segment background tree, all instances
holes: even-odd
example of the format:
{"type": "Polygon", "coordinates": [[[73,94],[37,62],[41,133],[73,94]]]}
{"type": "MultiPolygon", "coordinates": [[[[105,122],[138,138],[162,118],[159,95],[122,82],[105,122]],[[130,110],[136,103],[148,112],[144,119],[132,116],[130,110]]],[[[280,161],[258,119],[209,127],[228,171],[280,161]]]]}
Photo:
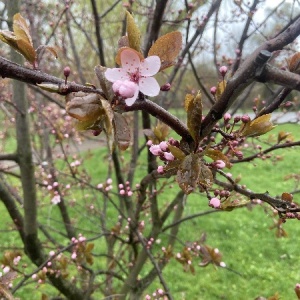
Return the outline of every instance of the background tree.
{"type": "MultiPolygon", "coordinates": [[[[67,1],[63,2],[29,1],[1,1],[1,40],[9,45],[0,49],[1,103],[3,122],[1,133],[3,140],[1,159],[0,198],[6,210],[5,218],[11,237],[2,259],[4,278],[0,288],[5,297],[13,299],[12,293],[20,298],[37,285],[42,292],[36,298],[49,299],[57,296],[69,299],[141,299],[178,298],[172,294],[172,280],[164,276],[163,269],[176,260],[187,272],[196,273],[195,265],[205,266],[209,264],[228,269],[218,249],[207,245],[205,233],[190,241],[178,238],[180,227],[188,221],[209,214],[262,203],[265,211],[275,213],[274,222],[278,236],[287,235],[281,226],[287,218],[300,219],[299,208],[292,196],[299,191],[282,189],[280,197],[268,192],[270,184],[267,177],[264,191],[248,189],[225,169],[243,163],[248,164],[254,160],[271,158],[272,151],[300,146],[288,132],[280,131],[276,140],[267,140],[262,148],[261,136],[273,129],[271,112],[298,107],[297,93],[300,89],[299,62],[297,38],[300,33],[300,17],[296,10],[298,2],[283,1],[275,7],[258,1],[247,3],[241,1],[128,1],[67,1]],[[140,72],[143,76],[143,60],[151,62],[151,70],[156,67],[161,90],[158,96],[150,100],[146,96],[156,94],[148,86],[136,93],[141,74],[134,74],[125,82],[118,82],[108,75],[114,66],[132,58],[141,60],[140,72]],[[214,208],[192,214],[184,211],[194,195],[201,202],[214,208]],[[252,118],[238,111],[242,106],[251,108],[254,113],[252,118]],[[93,144],[102,148],[87,153],[80,151],[93,144]],[[150,284],[159,281],[155,295],[150,296],[150,284]],[[7,283],[14,280],[14,287],[9,291],[7,283]],[[120,84],[128,90],[121,91],[120,84]]],[[[295,172],[291,178],[299,181],[295,172]]]]}

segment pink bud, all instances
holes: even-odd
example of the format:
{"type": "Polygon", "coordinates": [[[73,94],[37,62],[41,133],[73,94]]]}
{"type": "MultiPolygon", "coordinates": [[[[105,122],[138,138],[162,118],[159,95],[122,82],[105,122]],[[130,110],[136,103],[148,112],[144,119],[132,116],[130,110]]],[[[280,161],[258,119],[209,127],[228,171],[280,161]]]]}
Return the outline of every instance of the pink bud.
{"type": "Polygon", "coordinates": [[[114,82],[112,88],[114,92],[125,98],[129,98],[133,97],[135,93],[138,88],[137,84],[134,83],[134,82],[127,80],[124,81],[118,80],[114,82]]]}
{"type": "Polygon", "coordinates": [[[225,76],[228,70],[229,69],[225,66],[221,66],[219,69],[219,71],[223,78],[225,76]]]}
{"type": "Polygon", "coordinates": [[[216,160],[215,162],[215,166],[219,169],[223,169],[226,165],[224,161],[222,160],[216,160]]]}
{"type": "Polygon", "coordinates": [[[210,91],[212,95],[215,95],[217,91],[217,88],[214,86],[210,88],[210,91]]]}
{"type": "Polygon", "coordinates": [[[215,198],[211,198],[209,202],[209,206],[213,207],[214,208],[219,208],[221,203],[219,199],[214,197],[215,198]]]}
{"type": "Polygon", "coordinates": [[[162,154],[162,151],[159,145],[151,145],[149,149],[149,150],[153,155],[158,156],[162,154]]]}
{"type": "Polygon", "coordinates": [[[63,71],[64,72],[64,76],[67,77],[71,74],[70,73],[71,70],[69,66],[66,66],[63,71]]]}
{"type": "Polygon", "coordinates": [[[243,123],[248,123],[250,121],[250,117],[247,115],[243,115],[241,119],[243,123]]]}
{"type": "Polygon", "coordinates": [[[163,174],[164,172],[164,167],[162,166],[158,166],[157,171],[159,174],[163,174]]]}
{"type": "Polygon", "coordinates": [[[160,88],[161,91],[169,91],[171,88],[171,84],[169,83],[167,83],[162,86],[160,88]]]}
{"type": "Polygon", "coordinates": [[[167,142],[163,141],[159,144],[161,150],[163,151],[167,151],[168,150],[168,146],[167,142]]]}
{"type": "Polygon", "coordinates": [[[231,118],[231,114],[229,113],[225,113],[223,117],[225,122],[228,122],[231,118]]]}
{"type": "Polygon", "coordinates": [[[175,158],[172,153],[168,152],[164,152],[164,156],[166,160],[167,159],[169,161],[173,161],[175,158]]]}

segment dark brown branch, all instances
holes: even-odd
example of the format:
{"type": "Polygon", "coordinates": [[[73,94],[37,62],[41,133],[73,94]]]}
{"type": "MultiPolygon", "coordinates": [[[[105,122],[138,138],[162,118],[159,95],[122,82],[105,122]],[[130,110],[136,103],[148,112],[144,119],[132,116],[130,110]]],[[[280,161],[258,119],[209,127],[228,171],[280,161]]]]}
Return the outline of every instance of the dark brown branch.
{"type": "Polygon", "coordinates": [[[169,126],[184,139],[187,141],[191,141],[192,139],[187,128],[184,123],[183,123],[176,117],[171,114],[155,103],[149,100],[145,99],[146,100],[139,100],[135,102],[132,106],[126,106],[124,110],[129,111],[141,110],[147,112],[156,118],[160,120],[169,126]]]}
{"type": "Polygon", "coordinates": [[[295,146],[300,146],[300,141],[295,142],[281,144],[278,144],[271,147],[265,150],[250,156],[244,158],[239,160],[231,160],[230,162],[235,164],[238,163],[247,162],[251,161],[256,158],[263,155],[278,149],[289,148],[295,146]]]}
{"type": "Polygon", "coordinates": [[[0,56],[0,76],[3,78],[11,78],[20,81],[35,85],[43,83],[49,83],[57,85],[59,87],[58,94],[65,95],[71,92],[76,92],[81,91],[89,93],[97,93],[105,97],[104,93],[99,89],[95,89],[91,87],[86,86],[74,83],[75,82],[69,82],[65,86],[65,80],[56,77],[37,70],[30,69],[22,66],[18,64],[12,62],[0,56]]]}
{"type": "MultiPolygon", "coordinates": [[[[276,37],[264,43],[259,47],[247,58],[234,75],[228,82],[225,90],[219,100],[211,109],[202,123],[202,127],[200,137],[202,138],[208,135],[217,122],[229,108],[236,99],[247,86],[252,83],[267,61],[269,57],[267,56],[265,51],[271,52],[282,49],[285,46],[292,42],[300,33],[300,17],[286,30],[276,37]]],[[[288,83],[282,79],[277,78],[277,82],[283,82],[287,85],[288,83]]],[[[289,86],[298,87],[298,85],[294,82],[289,86]]],[[[268,70],[268,66],[264,69],[268,70]]],[[[294,75],[292,79],[295,79],[294,75]]]]}
{"type": "Polygon", "coordinates": [[[17,164],[18,162],[18,157],[16,153],[8,153],[6,154],[0,154],[0,161],[4,160],[15,161],[17,164]]]}
{"type": "Polygon", "coordinates": [[[105,60],[103,48],[103,42],[101,34],[100,25],[101,17],[99,17],[99,15],[96,2],[95,0],[91,0],[91,3],[94,17],[95,23],[96,36],[98,49],[100,64],[103,66],[105,66],[105,60]]]}

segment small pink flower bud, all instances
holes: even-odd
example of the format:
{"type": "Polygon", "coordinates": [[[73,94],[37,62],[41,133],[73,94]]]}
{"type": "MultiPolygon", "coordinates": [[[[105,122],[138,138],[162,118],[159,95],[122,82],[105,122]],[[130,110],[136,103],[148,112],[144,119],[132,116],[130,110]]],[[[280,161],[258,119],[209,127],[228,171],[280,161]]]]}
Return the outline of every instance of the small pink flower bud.
{"type": "Polygon", "coordinates": [[[216,168],[221,169],[223,169],[226,165],[224,161],[222,160],[216,160],[215,163],[216,168]]]}
{"type": "Polygon", "coordinates": [[[214,208],[219,208],[221,203],[219,199],[214,197],[215,198],[211,198],[209,202],[209,206],[213,207],[214,208]]]}
{"type": "Polygon", "coordinates": [[[217,88],[214,86],[210,88],[210,93],[213,95],[215,95],[217,91],[217,88]]]}
{"type": "Polygon", "coordinates": [[[70,73],[71,70],[69,66],[66,66],[63,71],[65,77],[67,77],[71,74],[70,73]]]}
{"type": "Polygon", "coordinates": [[[243,115],[241,119],[243,123],[246,123],[250,122],[251,119],[250,118],[248,115],[243,115]]]}
{"type": "Polygon", "coordinates": [[[169,83],[167,83],[162,86],[160,88],[161,91],[169,91],[171,88],[171,84],[169,83]]]}
{"type": "Polygon", "coordinates": [[[225,66],[221,66],[219,69],[219,71],[223,78],[225,76],[228,70],[229,69],[225,66]]]}
{"type": "Polygon", "coordinates": [[[149,149],[149,150],[153,155],[158,156],[162,154],[163,153],[159,145],[151,145],[149,149]]]}
{"type": "Polygon", "coordinates": [[[118,80],[113,83],[112,88],[115,93],[117,93],[124,98],[129,98],[133,97],[135,93],[138,88],[137,84],[134,83],[134,82],[127,80],[124,81],[118,80]]]}
{"type": "Polygon", "coordinates": [[[164,152],[164,156],[166,160],[167,159],[169,161],[173,161],[175,158],[172,153],[168,152],[164,152]]]}
{"type": "Polygon", "coordinates": [[[163,151],[167,151],[168,150],[168,146],[167,142],[163,141],[159,144],[161,150],[163,151]]]}
{"type": "Polygon", "coordinates": [[[150,147],[153,143],[153,141],[152,140],[148,140],[146,144],[146,145],[150,147]]]}
{"type": "Polygon", "coordinates": [[[236,116],[235,118],[234,116],[234,122],[237,123],[241,120],[241,117],[240,116],[236,116]]]}
{"type": "Polygon", "coordinates": [[[163,174],[164,172],[164,167],[162,166],[158,166],[157,171],[159,174],[163,174]]]}
{"type": "Polygon", "coordinates": [[[231,114],[229,113],[225,113],[223,117],[225,122],[228,122],[231,118],[231,114]]]}

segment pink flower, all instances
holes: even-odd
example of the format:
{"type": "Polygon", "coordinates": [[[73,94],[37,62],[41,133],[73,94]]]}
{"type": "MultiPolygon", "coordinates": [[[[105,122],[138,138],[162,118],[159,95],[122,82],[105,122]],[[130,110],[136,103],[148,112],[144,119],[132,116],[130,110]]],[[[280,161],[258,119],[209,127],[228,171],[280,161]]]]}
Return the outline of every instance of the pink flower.
{"type": "Polygon", "coordinates": [[[164,172],[164,167],[163,166],[159,166],[157,167],[157,171],[159,174],[163,174],[164,172]]]}
{"type": "Polygon", "coordinates": [[[214,197],[215,198],[211,198],[209,202],[209,206],[216,208],[219,208],[220,207],[220,203],[221,203],[219,199],[214,197]]]}
{"type": "Polygon", "coordinates": [[[110,68],[106,70],[105,75],[108,81],[113,82],[113,90],[119,93],[122,97],[126,98],[125,103],[129,106],[133,105],[137,98],[139,91],[148,96],[155,96],[159,95],[160,87],[158,83],[155,78],[151,77],[159,71],[161,64],[159,56],[150,56],[142,61],[136,51],[128,48],[122,51],[120,56],[122,68],[110,68]]]}

